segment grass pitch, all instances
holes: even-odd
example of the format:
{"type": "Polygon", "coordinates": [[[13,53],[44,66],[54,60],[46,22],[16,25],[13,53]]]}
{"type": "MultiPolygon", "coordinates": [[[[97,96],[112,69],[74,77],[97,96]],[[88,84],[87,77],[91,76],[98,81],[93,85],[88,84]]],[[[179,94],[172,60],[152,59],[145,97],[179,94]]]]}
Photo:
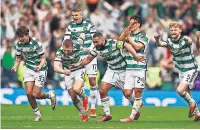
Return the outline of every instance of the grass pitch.
{"type": "Polygon", "coordinates": [[[107,122],[97,123],[96,120],[100,118],[100,114],[103,114],[101,106],[97,108],[97,118],[90,118],[88,122],[80,122],[80,118],[78,113],[74,106],[57,106],[55,111],[51,110],[51,106],[39,106],[40,112],[41,110],[43,120],[40,122],[33,122],[34,116],[31,107],[28,105],[1,105],[1,128],[6,129],[39,129],[77,129],[81,128],[88,129],[125,129],[130,128],[134,129],[139,128],[156,128],[163,129],[161,128],[176,129],[185,128],[189,129],[200,128],[200,122],[195,122],[191,119],[187,117],[189,107],[168,107],[164,108],[160,107],[145,107],[141,108],[141,116],[139,120],[134,122],[128,123],[120,123],[120,118],[128,117],[131,110],[131,106],[125,107],[119,106],[111,107],[111,110],[113,118],[112,120],[107,122]]]}

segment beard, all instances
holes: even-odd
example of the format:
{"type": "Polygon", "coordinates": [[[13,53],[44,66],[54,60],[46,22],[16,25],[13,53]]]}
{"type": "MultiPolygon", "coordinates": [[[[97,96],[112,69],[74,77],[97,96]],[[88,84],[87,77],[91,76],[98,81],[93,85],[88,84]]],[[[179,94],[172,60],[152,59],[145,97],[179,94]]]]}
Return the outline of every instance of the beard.
{"type": "Polygon", "coordinates": [[[99,45],[95,47],[97,48],[95,49],[99,50],[103,50],[104,46],[105,45],[99,45]]]}

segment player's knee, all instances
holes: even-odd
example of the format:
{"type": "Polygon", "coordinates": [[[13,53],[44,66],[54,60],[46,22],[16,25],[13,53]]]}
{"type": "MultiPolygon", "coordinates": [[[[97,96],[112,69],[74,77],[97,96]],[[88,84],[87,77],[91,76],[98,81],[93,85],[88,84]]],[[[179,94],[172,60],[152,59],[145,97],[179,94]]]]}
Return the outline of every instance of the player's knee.
{"type": "Polygon", "coordinates": [[[106,93],[104,89],[99,89],[100,96],[101,95],[105,95],[105,93],[106,93]]]}
{"type": "Polygon", "coordinates": [[[96,78],[94,77],[90,77],[89,80],[90,86],[96,86],[96,78]]]}
{"type": "Polygon", "coordinates": [[[31,91],[27,91],[26,94],[28,96],[32,96],[32,92],[31,91]]]}
{"type": "Polygon", "coordinates": [[[81,92],[82,88],[77,88],[73,87],[73,89],[74,93],[79,94],[81,92]]]}
{"type": "Polygon", "coordinates": [[[177,87],[177,89],[176,90],[179,95],[181,95],[185,92],[184,91],[181,87],[177,87]]]}
{"type": "Polygon", "coordinates": [[[39,98],[41,94],[36,92],[33,92],[32,94],[35,98],[39,98]]]}
{"type": "Polygon", "coordinates": [[[128,99],[131,97],[131,93],[128,92],[124,92],[124,96],[128,99]]]}
{"type": "Polygon", "coordinates": [[[138,98],[142,97],[142,91],[144,90],[140,89],[135,89],[135,97],[138,98]]]}

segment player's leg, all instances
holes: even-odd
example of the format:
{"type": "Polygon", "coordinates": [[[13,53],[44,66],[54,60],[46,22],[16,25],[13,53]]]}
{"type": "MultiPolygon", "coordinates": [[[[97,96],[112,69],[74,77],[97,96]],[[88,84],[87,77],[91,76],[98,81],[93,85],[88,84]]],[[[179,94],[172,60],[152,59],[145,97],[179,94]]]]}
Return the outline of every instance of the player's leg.
{"type": "Polygon", "coordinates": [[[190,118],[194,116],[196,113],[195,120],[200,120],[200,113],[198,109],[198,107],[194,99],[192,98],[191,93],[191,89],[193,88],[193,84],[195,79],[197,75],[197,71],[196,70],[192,70],[184,73],[179,73],[181,83],[180,81],[180,83],[177,88],[177,92],[188,104],[190,108],[188,116],[190,118]]]}
{"type": "Polygon", "coordinates": [[[82,87],[83,87],[83,80],[85,72],[85,69],[80,69],[82,70],[78,70],[72,73],[75,75],[75,82],[73,86],[73,91],[82,99],[83,103],[83,107],[87,112],[89,107],[88,102],[88,98],[86,94],[85,93],[85,92],[82,87]]]}
{"type": "MultiPolygon", "coordinates": [[[[144,70],[134,70],[134,75],[131,77],[134,77],[134,80],[129,81],[130,85],[125,86],[123,87],[126,88],[124,92],[128,99],[132,95],[131,86],[131,85],[135,85],[133,86],[132,87],[134,87],[135,99],[133,104],[132,109],[131,115],[127,118],[122,119],[119,121],[124,122],[133,122],[133,121],[138,119],[140,115],[140,108],[141,108],[143,104],[142,99],[142,94],[145,84],[145,79],[146,71],[144,70]],[[132,82],[133,81],[135,82],[132,82]]],[[[125,82],[127,81],[126,79],[125,82]]],[[[130,79],[129,77],[128,79],[130,79]]],[[[126,83],[124,84],[126,85],[126,83]]]]}
{"type": "Polygon", "coordinates": [[[53,110],[55,109],[56,105],[56,96],[55,92],[42,92],[42,89],[45,83],[46,79],[47,72],[45,71],[38,71],[40,72],[36,72],[35,75],[35,84],[33,89],[33,93],[32,93],[35,98],[38,99],[50,99],[51,101],[51,105],[53,110]]]}
{"type": "Polygon", "coordinates": [[[104,114],[101,118],[101,119],[96,122],[101,122],[111,120],[112,118],[110,110],[110,104],[109,100],[108,91],[111,87],[112,89],[112,84],[106,83],[108,82],[101,81],[101,84],[99,90],[101,101],[102,106],[104,113],[104,114]]]}
{"type": "Polygon", "coordinates": [[[97,107],[95,107],[97,100],[98,92],[98,88],[96,83],[97,69],[97,62],[96,57],[91,63],[86,66],[86,73],[88,76],[88,78],[90,86],[90,95],[91,109],[90,108],[91,117],[94,118],[96,117],[96,113],[95,108],[97,107]]]}
{"type": "Polygon", "coordinates": [[[87,113],[86,112],[82,106],[82,102],[81,101],[78,97],[77,95],[71,87],[69,90],[68,88],[68,92],[71,97],[72,100],[74,105],[78,111],[82,114],[82,116],[81,120],[83,121],[87,121],[88,119],[87,113]]]}
{"type": "Polygon", "coordinates": [[[114,84],[115,86],[118,84],[116,84],[119,77],[118,78],[118,74],[115,74],[115,72],[111,70],[108,67],[103,78],[101,82],[101,84],[99,90],[101,101],[102,106],[104,113],[104,115],[100,118],[101,119],[96,121],[99,122],[108,121],[112,119],[111,113],[110,110],[110,105],[108,93],[108,91],[114,84]],[[116,77],[114,76],[117,76],[117,78],[116,77]]]}
{"type": "Polygon", "coordinates": [[[29,102],[33,110],[35,117],[34,121],[38,121],[41,120],[41,114],[37,106],[36,100],[34,96],[32,95],[35,82],[34,79],[34,71],[31,70],[27,68],[25,71],[24,75],[24,79],[26,94],[29,102]],[[40,115],[38,116],[35,115],[40,115]]]}

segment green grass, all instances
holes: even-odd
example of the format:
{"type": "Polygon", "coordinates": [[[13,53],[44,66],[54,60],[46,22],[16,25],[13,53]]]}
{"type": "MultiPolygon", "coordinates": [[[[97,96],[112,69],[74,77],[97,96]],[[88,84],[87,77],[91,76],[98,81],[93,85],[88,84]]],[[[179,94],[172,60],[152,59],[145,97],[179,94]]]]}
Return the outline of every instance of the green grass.
{"type": "Polygon", "coordinates": [[[99,119],[100,115],[102,112],[102,108],[100,107],[97,108],[97,118],[94,119],[90,118],[88,122],[80,122],[80,118],[76,109],[72,106],[57,106],[55,111],[51,110],[51,106],[38,106],[42,114],[43,120],[40,122],[33,122],[33,113],[31,108],[27,105],[1,105],[1,128],[8,129],[14,128],[17,129],[34,129],[38,128],[43,129],[41,128],[54,129],[68,129],[66,128],[75,129],[82,128],[89,129],[102,128],[112,129],[117,128],[121,129],[134,128],[186,128],[190,129],[193,128],[200,128],[200,122],[195,122],[187,117],[188,111],[188,107],[168,107],[164,108],[158,107],[146,107],[144,106],[141,110],[141,116],[139,120],[134,122],[128,123],[123,123],[119,122],[119,118],[123,118],[128,116],[131,110],[131,107],[111,107],[111,110],[113,118],[111,121],[101,123],[97,123],[96,120],[99,119]]]}

